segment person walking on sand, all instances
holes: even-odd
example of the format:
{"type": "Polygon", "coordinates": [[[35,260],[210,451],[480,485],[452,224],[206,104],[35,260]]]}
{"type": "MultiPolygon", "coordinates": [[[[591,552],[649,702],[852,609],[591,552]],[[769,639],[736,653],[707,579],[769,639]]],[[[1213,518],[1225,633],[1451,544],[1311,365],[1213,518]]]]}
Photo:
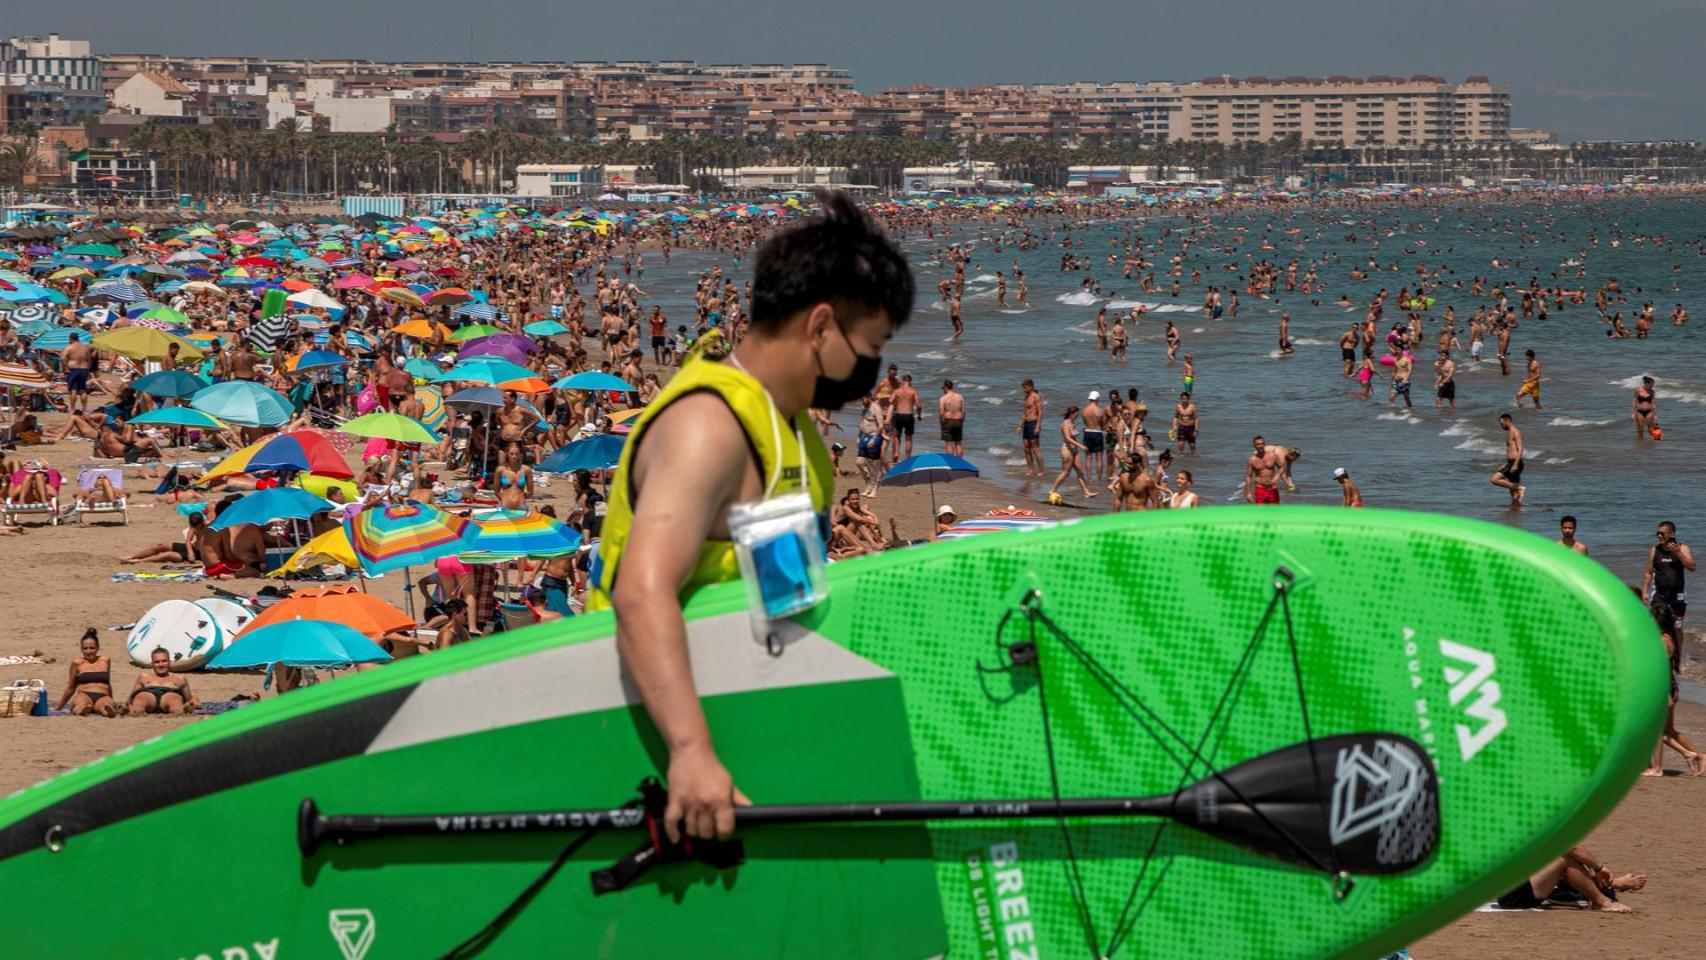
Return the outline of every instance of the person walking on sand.
{"type": "Polygon", "coordinates": [[[1524,441],[1520,430],[1514,426],[1513,417],[1508,413],[1501,413],[1499,417],[1500,427],[1507,432],[1506,461],[1491,477],[1490,481],[1493,485],[1506,489],[1510,492],[1512,509],[1522,506],[1526,488],[1521,482],[1522,473],[1524,468],[1524,441]]]}
{"type": "Polygon", "coordinates": [[[1078,439],[1075,420],[1080,410],[1075,404],[1066,409],[1060,426],[1062,469],[1047,493],[1051,503],[1059,500],[1058,487],[1075,473],[1083,496],[1087,499],[1093,499],[1098,495],[1087,486],[1081,455],[1086,446],[1078,439]]]}

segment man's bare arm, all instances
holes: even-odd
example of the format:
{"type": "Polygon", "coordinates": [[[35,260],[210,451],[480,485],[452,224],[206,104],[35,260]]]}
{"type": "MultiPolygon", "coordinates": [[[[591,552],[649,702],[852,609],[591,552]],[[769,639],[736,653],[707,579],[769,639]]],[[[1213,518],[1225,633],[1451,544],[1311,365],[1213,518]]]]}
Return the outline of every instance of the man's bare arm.
{"type": "Polygon", "coordinates": [[[634,470],[639,493],[627,544],[623,550],[612,599],[617,616],[617,645],[625,667],[670,752],[670,804],[665,826],[675,840],[682,820],[692,836],[726,835],[733,829],[733,782],[718,760],[693,680],[679,593],[719,517],[723,504],[738,494],[748,452],[737,421],[718,397],[704,394],[681,399],[649,426],[634,470]]]}

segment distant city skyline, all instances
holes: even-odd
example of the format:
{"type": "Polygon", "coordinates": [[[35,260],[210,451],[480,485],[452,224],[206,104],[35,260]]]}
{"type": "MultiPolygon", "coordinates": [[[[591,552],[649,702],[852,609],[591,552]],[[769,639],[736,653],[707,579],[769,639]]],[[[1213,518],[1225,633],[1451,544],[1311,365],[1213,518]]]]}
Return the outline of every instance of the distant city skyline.
{"type": "Polygon", "coordinates": [[[3,32],[90,39],[96,52],[404,60],[695,60],[705,63],[828,63],[852,70],[857,88],[866,92],[918,83],[940,86],[1085,80],[1191,80],[1220,75],[1438,74],[1454,81],[1479,73],[1512,90],[1512,125],[1548,129],[1563,139],[1698,138],[1706,129],[1706,104],[1695,92],[1706,85],[1706,67],[1695,48],[1706,31],[1706,0],[1630,0],[1617,6],[1616,29],[1594,30],[1606,7],[1586,0],[1511,0],[1491,5],[1455,0],[1377,8],[1350,0],[1297,0],[1282,7],[1245,0],[1202,0],[1187,7],[1151,12],[1107,0],[1081,0],[1069,7],[1004,0],[948,0],[937,4],[883,0],[834,5],[803,0],[734,0],[723,7],[739,16],[682,15],[680,5],[652,0],[578,6],[547,0],[495,0],[477,5],[440,0],[417,0],[405,9],[305,0],[278,7],[231,4],[213,18],[183,0],[143,3],[83,0],[74,12],[37,4],[8,12],[3,32]]]}

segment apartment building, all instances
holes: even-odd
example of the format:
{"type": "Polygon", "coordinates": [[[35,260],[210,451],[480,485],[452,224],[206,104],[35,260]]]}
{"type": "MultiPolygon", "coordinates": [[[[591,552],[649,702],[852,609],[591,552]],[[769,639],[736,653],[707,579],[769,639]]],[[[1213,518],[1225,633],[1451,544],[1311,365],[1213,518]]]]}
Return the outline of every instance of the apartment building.
{"type": "Polygon", "coordinates": [[[1458,85],[1437,76],[1416,75],[1407,79],[1392,76],[1307,78],[1217,77],[1177,86],[1179,109],[1170,137],[1197,142],[1262,142],[1296,135],[1305,143],[1384,146],[1505,142],[1510,138],[1509,88],[1493,87],[1486,77],[1475,76],[1458,85]]]}

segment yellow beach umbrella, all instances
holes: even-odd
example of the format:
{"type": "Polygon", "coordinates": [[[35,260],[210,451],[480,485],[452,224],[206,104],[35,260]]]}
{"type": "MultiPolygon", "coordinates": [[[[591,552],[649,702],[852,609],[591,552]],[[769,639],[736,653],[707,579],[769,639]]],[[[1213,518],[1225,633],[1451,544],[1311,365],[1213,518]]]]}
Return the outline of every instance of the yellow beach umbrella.
{"type": "Polygon", "coordinates": [[[359,562],[344,527],[340,525],[310,540],[301,547],[277,569],[269,573],[268,577],[276,578],[311,567],[327,564],[338,564],[351,569],[358,569],[359,562]]]}
{"type": "Polygon", "coordinates": [[[151,360],[162,359],[168,355],[168,347],[173,344],[179,345],[179,360],[200,360],[205,356],[202,349],[183,337],[150,327],[122,327],[97,336],[91,343],[94,348],[134,359],[151,360]]]}

